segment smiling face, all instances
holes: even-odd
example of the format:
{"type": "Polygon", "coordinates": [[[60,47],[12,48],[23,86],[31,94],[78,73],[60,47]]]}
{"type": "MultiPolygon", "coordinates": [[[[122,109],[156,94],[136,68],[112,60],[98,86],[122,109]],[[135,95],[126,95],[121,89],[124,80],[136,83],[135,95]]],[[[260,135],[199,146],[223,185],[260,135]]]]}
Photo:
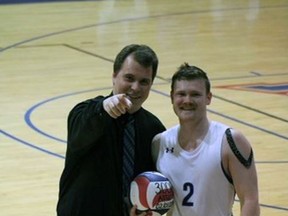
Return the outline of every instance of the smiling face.
{"type": "Polygon", "coordinates": [[[132,108],[127,112],[133,113],[140,109],[142,105],[148,97],[153,82],[152,77],[152,66],[146,68],[142,66],[137,62],[134,59],[133,55],[129,55],[125,60],[121,68],[117,73],[113,73],[113,94],[120,94],[125,93],[132,103],[132,108]]]}
{"type": "Polygon", "coordinates": [[[175,113],[178,117],[180,121],[198,121],[206,117],[206,106],[210,104],[212,96],[211,92],[207,93],[206,88],[205,81],[202,79],[194,79],[190,80],[184,79],[175,81],[173,89],[170,94],[173,107],[175,113]]]}

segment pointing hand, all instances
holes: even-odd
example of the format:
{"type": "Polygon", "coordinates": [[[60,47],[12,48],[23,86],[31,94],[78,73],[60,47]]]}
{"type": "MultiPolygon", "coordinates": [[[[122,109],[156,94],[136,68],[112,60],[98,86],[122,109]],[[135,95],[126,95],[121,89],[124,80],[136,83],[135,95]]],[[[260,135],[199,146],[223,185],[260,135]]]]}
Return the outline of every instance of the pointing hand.
{"type": "Polygon", "coordinates": [[[104,110],[113,118],[117,118],[123,114],[124,114],[128,111],[127,110],[131,108],[132,104],[132,102],[127,98],[125,94],[116,94],[118,95],[114,95],[104,100],[103,103],[104,110]]]}

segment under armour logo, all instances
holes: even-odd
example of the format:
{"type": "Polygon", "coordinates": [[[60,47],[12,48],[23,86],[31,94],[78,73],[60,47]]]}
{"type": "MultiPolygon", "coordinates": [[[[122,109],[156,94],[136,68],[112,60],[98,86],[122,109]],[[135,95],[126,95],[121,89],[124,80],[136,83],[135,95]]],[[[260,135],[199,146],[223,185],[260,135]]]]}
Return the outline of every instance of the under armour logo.
{"type": "Polygon", "coordinates": [[[168,152],[173,153],[174,151],[174,147],[170,148],[167,147],[166,149],[166,153],[170,153],[168,152]]]}

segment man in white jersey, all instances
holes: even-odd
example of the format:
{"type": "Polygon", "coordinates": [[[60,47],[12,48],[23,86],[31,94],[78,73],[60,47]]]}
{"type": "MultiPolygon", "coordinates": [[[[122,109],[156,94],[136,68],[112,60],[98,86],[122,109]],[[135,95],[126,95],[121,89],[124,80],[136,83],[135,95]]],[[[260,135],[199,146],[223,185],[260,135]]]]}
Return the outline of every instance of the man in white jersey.
{"type": "Polygon", "coordinates": [[[158,170],[166,176],[171,182],[174,188],[175,196],[175,200],[173,208],[169,211],[167,215],[176,216],[232,216],[232,207],[236,193],[240,201],[241,216],[259,216],[260,214],[258,195],[257,175],[251,146],[249,142],[242,133],[223,124],[215,121],[208,120],[207,113],[207,106],[211,103],[212,95],[210,91],[210,82],[205,72],[199,68],[184,63],[172,77],[171,92],[171,99],[174,111],[179,120],[179,124],[155,136],[152,145],[152,153],[158,170]]]}

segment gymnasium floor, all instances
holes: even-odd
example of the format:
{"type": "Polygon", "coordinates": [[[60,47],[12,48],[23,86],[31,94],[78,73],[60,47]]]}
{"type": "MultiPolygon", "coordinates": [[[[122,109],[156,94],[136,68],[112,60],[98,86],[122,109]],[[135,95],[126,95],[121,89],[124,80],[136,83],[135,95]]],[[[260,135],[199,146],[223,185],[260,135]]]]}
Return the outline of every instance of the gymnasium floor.
{"type": "MultiPolygon", "coordinates": [[[[288,0],[253,0],[247,1],[211,0],[196,1],[190,0],[175,1],[171,0],[65,1],[42,1],[0,0],[0,95],[1,99],[0,158],[0,216],[48,216],[55,215],[59,179],[63,168],[66,148],[66,120],[69,110],[78,102],[97,95],[110,93],[111,88],[112,64],[115,56],[122,47],[131,43],[149,44],[156,51],[160,60],[159,71],[148,100],[144,106],[158,116],[168,128],[178,123],[169,100],[170,79],[177,67],[184,62],[188,62],[206,70],[212,82],[213,101],[209,108],[209,117],[240,129],[247,137],[253,146],[257,165],[260,194],[261,211],[263,216],[281,216],[288,215],[288,84],[288,0]]],[[[234,210],[235,215],[239,215],[239,203],[236,198],[234,210]]]]}

